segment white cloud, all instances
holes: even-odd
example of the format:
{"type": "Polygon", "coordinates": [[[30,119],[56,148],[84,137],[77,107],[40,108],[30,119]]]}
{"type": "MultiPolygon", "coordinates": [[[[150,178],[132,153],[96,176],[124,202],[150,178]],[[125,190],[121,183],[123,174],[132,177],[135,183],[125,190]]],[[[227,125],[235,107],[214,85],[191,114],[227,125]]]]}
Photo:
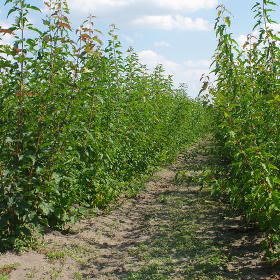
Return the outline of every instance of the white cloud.
{"type": "Polygon", "coordinates": [[[150,50],[144,50],[139,53],[139,58],[142,63],[147,65],[150,70],[159,64],[162,64],[168,75],[172,75],[176,86],[177,86],[181,83],[186,83],[189,87],[189,91],[190,95],[194,97],[197,96],[201,88],[201,84],[200,79],[203,74],[209,72],[210,61],[206,60],[197,60],[199,61],[191,60],[185,61],[180,64],[170,60],[161,55],[154,51],[150,50]]]}
{"type": "Polygon", "coordinates": [[[246,42],[248,38],[249,37],[243,34],[242,34],[240,35],[239,35],[237,39],[237,43],[241,46],[245,46],[244,45],[246,42]]]}
{"type": "MultiPolygon", "coordinates": [[[[9,34],[1,34],[0,43],[0,44],[4,45],[8,44],[12,44],[11,43],[13,39],[13,36],[9,34]]],[[[9,24],[0,22],[0,28],[4,29],[8,29],[10,27],[9,24]]]]}
{"type": "MultiPolygon", "coordinates": [[[[14,39],[12,35],[8,34],[1,34],[0,41],[0,45],[11,45],[13,40],[14,39]]],[[[11,26],[10,25],[6,23],[0,22],[0,29],[7,29],[11,26]]],[[[2,53],[0,53],[0,57],[2,57],[7,58],[8,56],[6,54],[2,53]]]]}
{"type": "MultiPolygon", "coordinates": [[[[258,30],[256,30],[249,34],[248,35],[242,34],[237,37],[237,43],[238,43],[240,47],[244,47],[247,49],[249,49],[251,45],[257,42],[260,34],[258,30]],[[248,42],[248,44],[244,44],[248,42]]],[[[280,32],[280,24],[270,24],[269,23],[268,28],[271,28],[274,33],[279,34],[280,32]]]]}
{"type": "Polygon", "coordinates": [[[200,60],[196,61],[192,60],[186,60],[188,61],[184,61],[183,63],[186,67],[191,68],[209,68],[209,67],[211,63],[211,61],[209,60],[200,60]]]}
{"type": "Polygon", "coordinates": [[[180,70],[180,64],[178,64],[165,58],[165,57],[151,50],[146,50],[139,52],[139,57],[141,62],[151,68],[153,68],[157,66],[158,64],[162,64],[163,65],[165,69],[167,74],[173,74],[178,71],[180,70]]]}
{"type": "Polygon", "coordinates": [[[130,43],[134,43],[135,41],[133,37],[123,34],[120,34],[120,37],[124,39],[126,42],[130,43]]]}
{"type": "Polygon", "coordinates": [[[174,16],[170,15],[156,15],[152,16],[143,16],[136,19],[131,22],[135,25],[144,26],[151,28],[166,30],[171,30],[175,29],[180,30],[193,30],[206,31],[210,30],[210,26],[209,22],[201,18],[192,19],[192,18],[179,15],[174,16]]]}
{"type": "Polygon", "coordinates": [[[125,8],[129,9],[131,15],[139,14],[149,14],[154,11],[161,12],[169,13],[174,12],[181,12],[185,13],[194,12],[203,9],[211,9],[215,8],[218,4],[218,0],[68,0],[69,4],[71,8],[75,9],[75,12],[94,13],[99,17],[99,13],[105,14],[103,13],[109,14],[120,8],[125,8]]]}
{"type": "Polygon", "coordinates": [[[155,42],[154,45],[156,47],[170,47],[170,44],[168,42],[164,41],[158,41],[160,42],[155,42]]]}
{"type": "Polygon", "coordinates": [[[270,27],[274,32],[279,33],[280,33],[280,24],[270,24],[270,27]]]}
{"type": "Polygon", "coordinates": [[[193,12],[202,9],[210,9],[214,8],[218,5],[218,1],[216,0],[192,0],[194,1],[186,0],[154,0],[150,2],[153,2],[159,7],[165,8],[169,10],[181,11],[186,12],[193,12]]]}
{"type": "Polygon", "coordinates": [[[5,35],[2,39],[1,37],[0,44],[5,45],[10,45],[11,44],[13,40],[13,36],[11,35],[7,35],[9,34],[5,35]]]}
{"type": "Polygon", "coordinates": [[[110,10],[127,6],[132,2],[134,1],[130,0],[69,0],[69,6],[76,11],[87,13],[94,12],[105,11],[108,9],[110,10]]]}
{"type": "Polygon", "coordinates": [[[192,95],[198,95],[202,85],[202,83],[200,80],[202,75],[204,74],[208,75],[210,71],[209,69],[211,62],[210,60],[188,60],[183,62],[183,68],[182,72],[178,73],[178,79],[185,81],[189,85],[189,89],[192,95]]]}
{"type": "Polygon", "coordinates": [[[5,29],[9,27],[10,26],[6,23],[2,22],[0,22],[0,28],[1,28],[5,29]]]}
{"type": "Polygon", "coordinates": [[[237,41],[237,42],[241,48],[242,47],[249,48],[251,44],[253,44],[257,42],[259,36],[259,32],[257,31],[255,31],[250,34],[246,35],[242,34],[238,36],[237,41]],[[245,43],[249,42],[249,44],[247,44],[245,43]]]}

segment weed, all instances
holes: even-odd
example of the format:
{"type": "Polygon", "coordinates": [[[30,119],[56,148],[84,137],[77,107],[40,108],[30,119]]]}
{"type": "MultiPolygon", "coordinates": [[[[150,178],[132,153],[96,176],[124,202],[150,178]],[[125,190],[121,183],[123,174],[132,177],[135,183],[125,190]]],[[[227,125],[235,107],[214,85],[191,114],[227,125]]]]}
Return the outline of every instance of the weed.
{"type": "Polygon", "coordinates": [[[14,264],[9,264],[1,266],[0,267],[0,279],[3,280],[8,280],[10,278],[10,274],[11,274],[13,270],[17,269],[20,265],[20,263],[12,263],[14,264]]]}
{"type": "Polygon", "coordinates": [[[82,273],[78,272],[75,272],[73,276],[73,279],[76,280],[80,280],[84,279],[82,273]]]}

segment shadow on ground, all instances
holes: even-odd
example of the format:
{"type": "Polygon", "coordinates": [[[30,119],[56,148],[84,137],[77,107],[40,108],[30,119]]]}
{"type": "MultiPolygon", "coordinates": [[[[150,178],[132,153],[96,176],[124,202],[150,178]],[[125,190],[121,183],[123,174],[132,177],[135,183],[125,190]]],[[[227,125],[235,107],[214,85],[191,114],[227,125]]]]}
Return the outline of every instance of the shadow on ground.
{"type": "Polygon", "coordinates": [[[168,169],[157,174],[156,179],[146,193],[148,198],[136,199],[127,211],[121,215],[131,222],[135,219],[135,224],[125,232],[123,239],[114,245],[107,245],[113,254],[104,255],[101,262],[96,259],[89,260],[86,270],[94,268],[92,273],[85,273],[84,277],[91,279],[97,279],[102,274],[104,278],[99,279],[195,279],[199,280],[208,279],[278,279],[276,278],[269,278],[272,274],[271,269],[265,266],[260,257],[262,253],[262,234],[252,227],[248,227],[243,223],[242,218],[230,210],[227,205],[212,198],[209,191],[205,189],[201,190],[199,186],[183,182],[175,184],[175,175],[184,170],[192,174],[199,171],[200,167],[219,163],[205,154],[199,146],[187,155],[180,158],[177,164],[168,169]],[[138,212],[137,220],[134,212],[138,212]]]}

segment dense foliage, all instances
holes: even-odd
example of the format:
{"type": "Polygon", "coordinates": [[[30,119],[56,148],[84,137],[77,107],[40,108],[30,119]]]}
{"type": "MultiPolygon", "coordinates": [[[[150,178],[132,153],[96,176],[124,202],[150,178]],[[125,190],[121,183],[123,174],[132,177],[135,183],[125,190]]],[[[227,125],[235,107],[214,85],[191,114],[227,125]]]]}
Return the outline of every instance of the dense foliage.
{"type": "MultiPolygon", "coordinates": [[[[272,262],[276,263],[280,258],[280,146],[280,48],[280,41],[279,34],[276,30],[277,24],[272,20],[271,15],[276,4],[272,1],[264,0],[256,3],[253,8],[256,22],[253,33],[249,36],[244,46],[239,46],[232,36],[229,30],[231,23],[231,16],[224,6],[218,6],[218,15],[215,27],[218,43],[213,64],[215,73],[217,78],[214,84],[208,86],[212,96],[212,102],[216,115],[217,126],[215,133],[218,142],[222,148],[221,151],[223,156],[229,164],[225,169],[221,180],[218,180],[214,190],[228,195],[233,205],[243,210],[249,221],[257,222],[262,229],[266,231],[268,236],[266,244],[272,262]]],[[[208,83],[206,79],[204,90],[208,83]]]]}
{"type": "Polygon", "coordinates": [[[9,28],[0,28],[1,39],[8,35],[13,35],[13,44],[0,44],[0,177],[0,242],[5,247],[16,245],[38,227],[52,227],[61,228],[68,222],[73,220],[82,213],[84,209],[92,207],[103,207],[124,191],[133,187],[133,182],[149,171],[152,167],[170,159],[181,149],[203,135],[206,130],[208,119],[205,108],[198,102],[188,98],[184,88],[174,89],[171,78],[165,76],[161,66],[150,72],[140,63],[136,54],[130,49],[125,56],[121,51],[121,45],[116,34],[116,28],[112,26],[106,48],[102,46],[99,31],[95,29],[92,16],[88,18],[77,30],[73,31],[67,16],[69,12],[66,2],[61,0],[50,0],[45,3],[48,13],[43,22],[44,30],[37,30],[28,20],[29,12],[40,11],[37,7],[30,5],[27,0],[7,0],[6,3],[12,7],[8,14],[15,17],[15,23],[9,28]]]}

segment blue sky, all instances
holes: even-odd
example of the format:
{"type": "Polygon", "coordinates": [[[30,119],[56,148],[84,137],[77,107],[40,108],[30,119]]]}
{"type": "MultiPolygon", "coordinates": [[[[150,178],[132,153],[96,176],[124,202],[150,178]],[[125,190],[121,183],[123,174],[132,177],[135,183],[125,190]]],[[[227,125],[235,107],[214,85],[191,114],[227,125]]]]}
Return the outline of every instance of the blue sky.
{"type": "MultiPolygon", "coordinates": [[[[78,26],[89,13],[91,13],[96,16],[96,28],[106,33],[112,23],[116,24],[119,29],[118,32],[125,50],[131,45],[139,55],[141,61],[151,67],[159,63],[163,64],[168,74],[172,74],[176,84],[183,83],[187,83],[189,87],[189,92],[191,96],[196,96],[199,90],[200,85],[199,80],[201,75],[208,72],[211,59],[215,49],[216,40],[213,30],[213,26],[216,16],[216,8],[218,4],[224,4],[231,11],[234,16],[232,29],[235,38],[241,42],[252,29],[254,23],[251,8],[256,1],[254,0],[68,0],[71,10],[71,20],[74,26],[78,26]]],[[[4,7],[4,0],[0,0],[0,25],[5,26],[9,25],[6,15],[8,7],[4,7]]],[[[27,0],[28,3],[42,7],[43,0],[27,0]]],[[[39,24],[39,14],[31,15],[31,19],[34,24],[39,24]]],[[[275,18],[280,20],[280,13],[278,8],[275,18]]],[[[279,24],[276,28],[280,31],[279,24]]]]}

